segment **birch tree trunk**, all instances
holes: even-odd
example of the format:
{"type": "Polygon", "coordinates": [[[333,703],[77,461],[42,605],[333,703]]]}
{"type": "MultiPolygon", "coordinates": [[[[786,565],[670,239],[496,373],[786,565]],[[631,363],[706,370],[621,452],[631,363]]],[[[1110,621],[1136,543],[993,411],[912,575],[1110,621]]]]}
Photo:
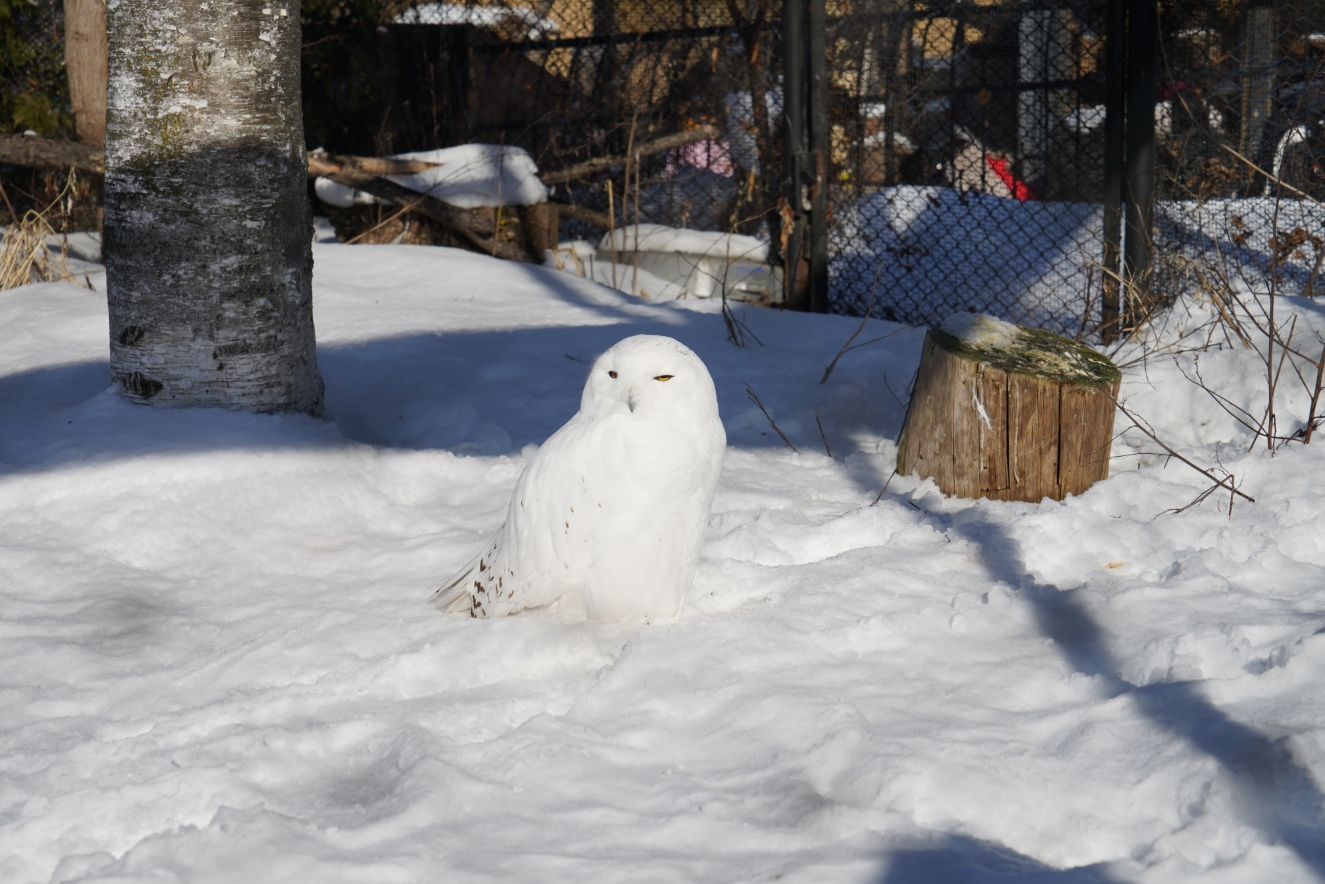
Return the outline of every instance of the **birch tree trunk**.
{"type": "Polygon", "coordinates": [[[104,240],[110,319],[112,377],[132,400],[167,406],[219,407],[264,412],[321,413],[324,387],[316,363],[311,294],[311,219],[306,192],[300,89],[300,7],[296,0],[184,0],[178,4],[147,0],[112,0],[108,5],[109,67],[104,240]]]}

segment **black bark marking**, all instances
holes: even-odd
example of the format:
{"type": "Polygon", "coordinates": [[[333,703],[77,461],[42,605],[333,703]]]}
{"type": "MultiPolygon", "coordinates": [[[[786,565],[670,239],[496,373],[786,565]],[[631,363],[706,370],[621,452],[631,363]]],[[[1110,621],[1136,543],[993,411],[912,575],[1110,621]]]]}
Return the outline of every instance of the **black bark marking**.
{"type": "Polygon", "coordinates": [[[131,325],[125,327],[119,335],[118,341],[120,345],[128,347],[137,345],[140,340],[144,337],[146,330],[139,326],[131,325]]]}
{"type": "Polygon", "coordinates": [[[129,377],[122,380],[123,385],[127,392],[140,398],[149,399],[158,394],[163,388],[162,382],[148,377],[135,370],[129,377]]]}

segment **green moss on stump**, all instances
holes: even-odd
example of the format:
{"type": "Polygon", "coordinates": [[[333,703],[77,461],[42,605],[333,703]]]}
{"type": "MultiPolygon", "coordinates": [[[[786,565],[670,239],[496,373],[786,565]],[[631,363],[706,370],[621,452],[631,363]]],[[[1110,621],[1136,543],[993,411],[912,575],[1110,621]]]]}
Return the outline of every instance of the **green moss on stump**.
{"type": "Polygon", "coordinates": [[[1003,371],[1047,378],[1056,382],[1084,388],[1096,388],[1111,386],[1120,380],[1121,372],[1107,357],[1080,343],[1040,329],[1017,326],[1018,334],[1012,347],[988,347],[974,346],[937,327],[930,329],[929,336],[934,343],[949,352],[969,358],[1003,371]]]}

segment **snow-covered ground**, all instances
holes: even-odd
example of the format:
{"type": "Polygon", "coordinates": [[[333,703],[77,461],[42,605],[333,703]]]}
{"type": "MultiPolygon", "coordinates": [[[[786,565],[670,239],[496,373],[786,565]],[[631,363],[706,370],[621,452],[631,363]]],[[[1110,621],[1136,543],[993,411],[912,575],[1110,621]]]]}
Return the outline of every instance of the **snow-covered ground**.
{"type": "MultiPolygon", "coordinates": [[[[1148,454],[1117,459],[1114,475],[1077,499],[1035,505],[944,499],[929,481],[888,477],[923,330],[906,330],[846,354],[826,384],[819,377],[859,320],[734,307],[762,344],[731,345],[714,301],[634,299],[569,274],[436,247],[316,245],[318,355],[327,386],[326,419],[141,408],[108,390],[104,276],[0,292],[0,881],[539,882],[1297,882],[1325,874],[1322,802],[1325,742],[1325,444],[1246,454],[1247,434],[1162,357],[1127,370],[1128,402],[1196,461],[1229,467],[1256,504],[1214,498],[1180,515],[1158,515],[1202,490],[1197,473],[1148,454]],[[427,597],[496,530],[521,465],[576,408],[588,361],[620,337],[643,332],[674,335],[705,359],[716,381],[730,446],[695,587],[678,620],[655,626],[567,624],[537,614],[487,622],[437,613],[427,597]],[[745,392],[749,384],[799,451],[785,447],[745,392]]],[[[1231,348],[1202,356],[1203,376],[1257,409],[1255,353],[1231,348]]],[[[1302,326],[1325,327],[1316,305],[1301,303],[1302,326]]],[[[875,321],[862,340],[897,329],[875,321]]]]}

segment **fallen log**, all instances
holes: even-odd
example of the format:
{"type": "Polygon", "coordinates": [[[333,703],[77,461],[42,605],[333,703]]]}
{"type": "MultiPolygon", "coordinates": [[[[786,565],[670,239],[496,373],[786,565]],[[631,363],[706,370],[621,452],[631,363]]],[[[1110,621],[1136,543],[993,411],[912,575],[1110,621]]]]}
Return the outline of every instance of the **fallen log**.
{"type": "Polygon", "coordinates": [[[308,177],[328,177],[343,168],[351,168],[371,175],[414,174],[434,168],[442,164],[424,161],[350,156],[331,154],[324,151],[309,151],[308,156],[308,177]]]}
{"type": "Polygon", "coordinates": [[[554,202],[561,218],[582,221],[605,230],[610,230],[615,227],[610,216],[604,213],[574,204],[554,202]]]}
{"type": "MultiPolygon", "coordinates": [[[[327,178],[438,221],[487,253],[504,259],[536,263],[538,259],[519,244],[501,241],[494,215],[468,211],[407,188],[381,176],[395,174],[415,174],[440,165],[425,161],[349,156],[309,151],[308,156],[308,176],[327,178]]],[[[104,152],[98,148],[71,141],[24,135],[0,135],[0,163],[37,168],[72,168],[104,175],[104,152]]],[[[538,232],[530,242],[536,246],[547,239],[547,221],[540,215],[535,223],[531,214],[530,230],[538,232]]]]}
{"type": "MultiPolygon", "coordinates": [[[[0,163],[42,169],[66,169],[71,167],[96,174],[104,174],[104,154],[102,148],[78,142],[30,135],[0,134],[0,163]]],[[[347,166],[374,175],[397,174],[413,174],[433,168],[439,164],[423,161],[337,155],[310,151],[308,155],[308,177],[325,176],[330,172],[347,166]]]]}
{"type": "Polygon", "coordinates": [[[497,224],[492,216],[471,212],[417,192],[387,179],[347,166],[323,172],[323,176],[343,185],[365,192],[391,203],[402,206],[411,206],[410,211],[432,218],[457,233],[488,254],[505,259],[531,263],[536,263],[535,257],[519,245],[501,241],[497,236],[497,224]]]}
{"type": "MultiPolygon", "coordinates": [[[[309,151],[308,158],[308,177],[326,177],[341,184],[366,192],[394,204],[411,206],[410,210],[437,220],[489,254],[511,260],[534,262],[535,258],[519,245],[500,241],[497,237],[497,226],[493,218],[462,209],[414,191],[379,176],[389,174],[414,174],[439,165],[425,161],[345,156],[309,151]]],[[[0,135],[0,163],[37,168],[74,168],[97,174],[104,174],[104,154],[101,149],[71,141],[24,135],[0,135]]]]}
{"type": "Polygon", "coordinates": [[[42,169],[65,169],[72,168],[96,174],[104,174],[104,157],[102,148],[71,141],[34,136],[2,134],[0,138],[0,163],[42,169]]]}
{"type": "MultiPolygon", "coordinates": [[[[26,135],[0,135],[0,163],[36,168],[73,168],[104,175],[104,157],[102,149],[77,142],[26,135]]],[[[414,174],[432,168],[439,164],[416,160],[347,156],[311,150],[308,154],[308,177],[329,177],[337,169],[351,168],[371,175],[414,174]]],[[[550,185],[568,182],[625,164],[627,156],[610,156],[597,158],[539,175],[543,182],[550,185]]],[[[719,133],[712,125],[704,125],[697,128],[641,143],[633,152],[634,158],[651,155],[709,138],[716,138],[719,133]]]]}
{"type": "MultiPolygon", "coordinates": [[[[694,129],[641,143],[634,148],[631,155],[636,161],[643,156],[649,156],[702,140],[717,138],[719,134],[717,128],[706,124],[694,129]]],[[[628,156],[622,155],[594,158],[565,168],[539,174],[541,179],[547,185],[559,184],[582,178],[626,163],[628,156]]]]}

